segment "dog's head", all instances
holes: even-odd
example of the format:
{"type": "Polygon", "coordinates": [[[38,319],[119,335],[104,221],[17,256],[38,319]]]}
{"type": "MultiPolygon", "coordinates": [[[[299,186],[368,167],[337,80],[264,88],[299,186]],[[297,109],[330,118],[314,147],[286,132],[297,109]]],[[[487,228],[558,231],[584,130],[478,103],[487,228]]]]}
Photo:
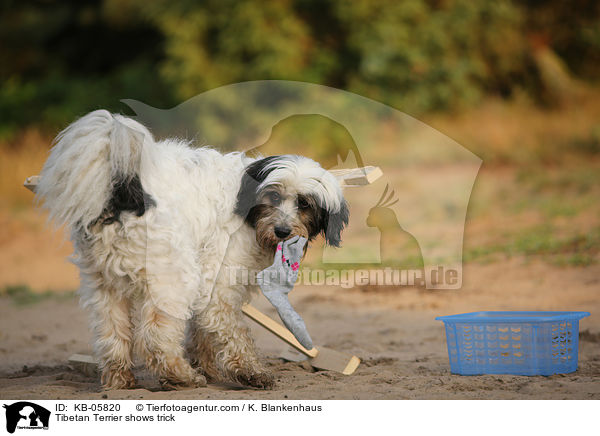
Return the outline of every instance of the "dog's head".
{"type": "Polygon", "coordinates": [[[313,239],[321,233],[329,245],[339,247],[341,242],[341,232],[348,222],[349,212],[338,181],[332,174],[322,168],[317,162],[301,156],[291,155],[269,157],[255,161],[245,169],[238,194],[235,212],[256,230],[256,239],[259,245],[265,249],[274,249],[278,243],[296,235],[305,237],[309,240],[313,239]]]}

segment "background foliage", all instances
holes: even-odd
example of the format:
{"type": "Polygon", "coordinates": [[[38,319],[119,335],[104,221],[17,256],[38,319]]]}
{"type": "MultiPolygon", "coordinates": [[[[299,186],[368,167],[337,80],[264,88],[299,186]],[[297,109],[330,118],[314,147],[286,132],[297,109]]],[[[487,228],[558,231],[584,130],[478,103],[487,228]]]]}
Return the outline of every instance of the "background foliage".
{"type": "Polygon", "coordinates": [[[205,90],[229,83],[260,79],[280,79],[309,81],[347,89],[387,103],[414,115],[472,107],[490,95],[508,99],[520,94],[540,104],[553,105],[575,90],[574,83],[597,81],[600,62],[600,3],[594,0],[527,0],[523,1],[451,0],[289,0],[266,2],[256,0],[158,1],[126,0],[4,1],[0,18],[0,138],[9,138],[22,128],[33,124],[54,129],[87,111],[101,107],[123,111],[118,99],[133,98],[157,107],[170,107],[205,90]]]}

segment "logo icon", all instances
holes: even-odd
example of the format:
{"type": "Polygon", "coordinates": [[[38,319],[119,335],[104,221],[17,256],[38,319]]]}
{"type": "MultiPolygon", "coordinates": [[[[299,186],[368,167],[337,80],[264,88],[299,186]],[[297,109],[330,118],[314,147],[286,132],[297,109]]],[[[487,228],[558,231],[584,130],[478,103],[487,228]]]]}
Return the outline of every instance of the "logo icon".
{"type": "Polygon", "coordinates": [[[266,80],[229,84],[200,94],[170,109],[156,109],[135,100],[123,100],[136,114],[135,119],[150,128],[159,138],[172,137],[185,138],[216,147],[223,151],[242,151],[250,157],[286,154],[299,154],[320,162],[323,168],[331,171],[362,168],[366,165],[380,167],[383,177],[375,183],[349,185],[360,189],[344,189],[344,197],[351,210],[340,249],[324,244],[319,258],[313,249],[315,265],[326,269],[378,271],[381,266],[400,272],[418,271],[427,289],[460,289],[462,285],[463,238],[467,208],[474,183],[482,162],[480,158],[453,140],[411,116],[386,105],[343,90],[304,82],[266,80]],[[373,207],[373,200],[378,198],[379,202],[373,207]],[[240,112],[241,107],[253,109],[240,112]]]}
{"type": "Polygon", "coordinates": [[[7,405],[2,405],[6,410],[6,428],[9,433],[14,433],[16,429],[48,429],[51,412],[43,407],[31,402],[22,401],[7,405]]]}
{"type": "Polygon", "coordinates": [[[381,263],[388,266],[396,264],[400,264],[404,268],[423,268],[423,260],[420,246],[416,238],[402,227],[399,221],[396,213],[391,207],[400,201],[395,196],[395,192],[393,189],[388,195],[389,184],[387,184],[377,204],[369,210],[366,225],[369,227],[374,227],[378,229],[380,233],[380,255],[381,263]]]}

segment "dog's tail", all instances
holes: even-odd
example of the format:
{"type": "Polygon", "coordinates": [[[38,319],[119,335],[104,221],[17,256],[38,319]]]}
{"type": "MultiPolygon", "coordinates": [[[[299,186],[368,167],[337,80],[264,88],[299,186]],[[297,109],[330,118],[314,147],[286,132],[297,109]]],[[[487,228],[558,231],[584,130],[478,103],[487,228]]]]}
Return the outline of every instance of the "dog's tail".
{"type": "Polygon", "coordinates": [[[101,220],[114,220],[119,218],[119,213],[124,210],[136,211],[140,216],[144,209],[145,196],[140,181],[140,162],[143,149],[154,143],[151,133],[139,123],[131,119],[102,110],[97,110],[86,115],[73,123],[60,133],[55,140],[54,145],[40,175],[40,180],[36,190],[36,197],[50,213],[50,217],[56,224],[66,225],[72,229],[88,229],[90,225],[101,220]]]}

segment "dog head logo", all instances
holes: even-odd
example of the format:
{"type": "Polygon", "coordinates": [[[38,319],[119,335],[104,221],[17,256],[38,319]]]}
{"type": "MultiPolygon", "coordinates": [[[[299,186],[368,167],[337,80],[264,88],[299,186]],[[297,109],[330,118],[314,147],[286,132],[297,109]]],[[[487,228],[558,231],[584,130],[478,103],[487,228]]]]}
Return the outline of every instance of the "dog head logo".
{"type": "Polygon", "coordinates": [[[123,100],[136,114],[136,119],[152,129],[158,137],[183,137],[216,147],[222,151],[242,151],[252,157],[292,154],[300,154],[321,163],[323,169],[330,171],[378,166],[383,174],[381,178],[356,189],[343,189],[344,198],[350,208],[348,223],[344,223],[343,243],[336,238],[335,243],[322,245],[319,268],[361,269],[383,264],[399,270],[422,270],[427,289],[459,289],[462,285],[462,261],[464,228],[467,208],[474,183],[482,162],[480,158],[450,138],[407,114],[375,101],[342,90],[309,83],[284,81],[255,81],[227,85],[202,93],[171,109],[156,109],[134,100],[123,100]],[[320,131],[325,137],[332,126],[339,126],[345,134],[327,136],[326,146],[316,138],[320,131]],[[328,120],[327,127],[313,128],[306,117],[317,117],[328,120]],[[373,206],[373,201],[381,197],[387,183],[389,187],[380,204],[373,206]],[[439,271],[445,271],[450,279],[438,280],[439,271]],[[393,186],[396,197],[388,197],[393,186]]]}
{"type": "Polygon", "coordinates": [[[31,402],[22,401],[8,405],[4,405],[6,417],[6,428],[8,433],[14,433],[16,429],[48,429],[51,412],[43,407],[31,402]]]}

